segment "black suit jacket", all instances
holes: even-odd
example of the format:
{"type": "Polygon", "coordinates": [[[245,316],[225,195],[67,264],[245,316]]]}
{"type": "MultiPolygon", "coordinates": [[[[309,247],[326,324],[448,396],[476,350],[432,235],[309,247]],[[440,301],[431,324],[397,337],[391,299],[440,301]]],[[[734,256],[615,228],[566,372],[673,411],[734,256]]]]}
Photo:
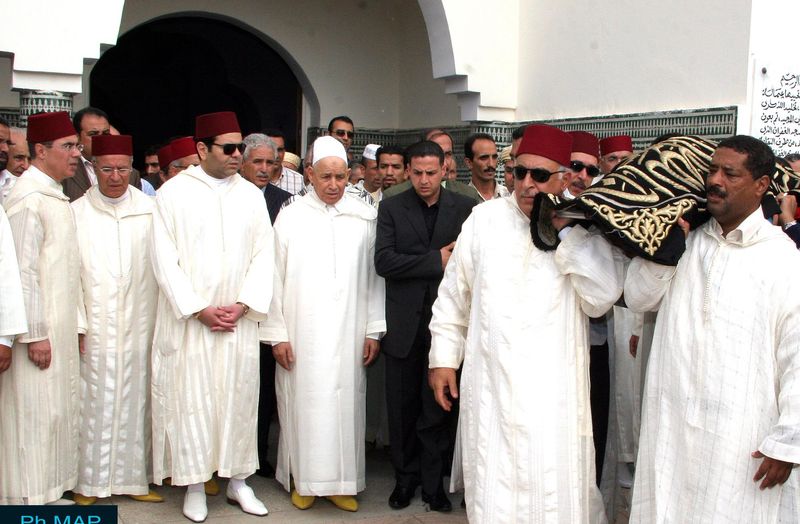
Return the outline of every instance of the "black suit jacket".
{"type": "Polygon", "coordinates": [[[432,303],[436,299],[439,284],[443,276],[440,249],[458,238],[462,225],[477,203],[472,199],[442,188],[437,219],[430,242],[418,196],[414,190],[405,191],[383,202],[379,205],[375,257],[375,267],[378,274],[386,279],[386,310],[387,332],[381,343],[381,350],[391,356],[398,358],[407,358],[415,337],[427,292],[432,303]]]}
{"type": "MultiPolygon", "coordinates": [[[[82,157],[78,162],[75,175],[62,181],[62,187],[65,194],[72,202],[83,196],[86,191],[92,186],[83,163],[82,157]]],[[[130,186],[141,190],[141,178],[138,170],[134,169],[130,174],[129,183],[130,186]]]]}
{"type": "Polygon", "coordinates": [[[292,194],[270,183],[268,183],[264,190],[264,194],[270,218],[272,224],[274,224],[278,214],[284,202],[288,199],[292,197],[292,194]]]}

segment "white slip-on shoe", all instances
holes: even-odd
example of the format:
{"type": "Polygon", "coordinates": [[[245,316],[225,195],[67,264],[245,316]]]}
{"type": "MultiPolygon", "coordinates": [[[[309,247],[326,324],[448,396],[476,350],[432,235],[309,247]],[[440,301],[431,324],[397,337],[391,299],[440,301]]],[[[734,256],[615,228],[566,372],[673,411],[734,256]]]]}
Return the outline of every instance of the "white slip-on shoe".
{"type": "Polygon", "coordinates": [[[75,505],[75,501],[73,500],[62,498],[60,498],[53,501],[46,503],[46,505],[59,505],[64,506],[75,505]]]}
{"type": "Polygon", "coordinates": [[[206,496],[203,491],[195,492],[191,492],[187,491],[185,495],[183,507],[183,513],[185,517],[194,522],[202,522],[206,520],[208,513],[206,502],[206,496]]]}
{"type": "Polygon", "coordinates": [[[264,516],[268,514],[268,509],[260,500],[256,498],[252,489],[248,486],[244,485],[237,490],[233,490],[231,483],[229,483],[226,492],[227,502],[232,505],[238,504],[244,512],[259,516],[264,516]]]}

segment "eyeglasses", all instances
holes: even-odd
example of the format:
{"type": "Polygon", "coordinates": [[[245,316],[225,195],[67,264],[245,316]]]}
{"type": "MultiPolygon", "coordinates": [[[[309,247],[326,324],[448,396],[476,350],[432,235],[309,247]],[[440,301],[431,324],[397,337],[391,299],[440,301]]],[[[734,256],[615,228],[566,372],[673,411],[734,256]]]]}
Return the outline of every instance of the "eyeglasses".
{"type": "Polygon", "coordinates": [[[332,132],[339,137],[343,137],[347,136],[349,138],[354,138],[355,134],[354,131],[348,131],[341,129],[337,129],[332,132]]]}
{"type": "Polygon", "coordinates": [[[547,169],[541,168],[527,168],[523,166],[515,166],[513,169],[515,179],[522,181],[530,173],[531,177],[535,182],[542,183],[547,182],[552,175],[563,172],[563,170],[558,170],[550,173],[547,169]]]}
{"type": "Polygon", "coordinates": [[[70,153],[73,149],[77,149],[80,153],[84,151],[84,146],[81,144],[77,144],[72,142],[68,142],[60,145],[59,147],[65,151],[70,153]]]}
{"type": "Polygon", "coordinates": [[[123,176],[130,174],[132,170],[131,168],[126,168],[110,167],[106,166],[98,169],[105,175],[109,176],[116,172],[123,176]]]}
{"type": "Polygon", "coordinates": [[[223,144],[213,143],[211,144],[216,146],[221,147],[224,154],[229,156],[233,154],[237,149],[240,153],[244,153],[246,148],[246,144],[242,142],[243,143],[229,143],[223,144]]]}
{"type": "Polygon", "coordinates": [[[570,169],[576,173],[577,173],[585,169],[587,173],[587,175],[593,178],[598,176],[600,173],[600,169],[596,166],[584,164],[583,162],[577,161],[570,161],[570,169]]]}

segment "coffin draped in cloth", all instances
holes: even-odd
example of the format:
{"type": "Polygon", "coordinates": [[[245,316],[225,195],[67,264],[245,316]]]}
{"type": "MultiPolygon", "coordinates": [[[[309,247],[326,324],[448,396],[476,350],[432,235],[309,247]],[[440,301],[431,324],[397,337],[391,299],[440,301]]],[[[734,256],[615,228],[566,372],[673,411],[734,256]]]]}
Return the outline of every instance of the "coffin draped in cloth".
{"type": "MultiPolygon", "coordinates": [[[[531,223],[531,232],[534,244],[542,250],[554,250],[560,242],[551,221],[552,212],[595,224],[617,245],[631,256],[640,256],[664,265],[676,265],[685,248],[685,238],[676,221],[682,216],[693,230],[711,218],[706,209],[705,181],[716,145],[715,141],[693,136],[678,136],[655,144],[621,164],[613,171],[573,200],[567,201],[555,195],[540,193],[535,198],[531,223]]],[[[791,192],[800,196],[800,177],[782,162],[778,162],[768,190],[762,202],[765,216],[770,217],[780,211],[775,196],[780,193],[791,192]]]]}

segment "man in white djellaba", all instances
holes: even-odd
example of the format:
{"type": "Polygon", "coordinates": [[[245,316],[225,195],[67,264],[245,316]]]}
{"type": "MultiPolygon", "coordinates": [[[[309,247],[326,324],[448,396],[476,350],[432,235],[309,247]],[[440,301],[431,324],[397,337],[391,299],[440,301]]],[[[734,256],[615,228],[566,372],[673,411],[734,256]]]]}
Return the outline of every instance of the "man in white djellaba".
{"type": "Polygon", "coordinates": [[[73,504],[62,498],[63,493],[75,487],[77,475],[79,404],[79,335],[84,327],[79,321],[79,265],[74,217],[61,185],[62,181],[74,175],[80,153],[77,136],[66,111],[33,115],[28,120],[27,138],[32,150],[32,165],[20,177],[4,201],[15,244],[28,329],[13,342],[11,367],[0,376],[0,504],[73,504]]]}
{"type": "Polygon", "coordinates": [[[566,186],[565,167],[569,164],[572,139],[567,133],[547,125],[530,125],[526,129],[516,157],[514,193],[509,197],[490,200],[476,207],[465,222],[439,288],[431,323],[430,382],[440,406],[449,411],[452,397],[460,397],[460,414],[451,490],[464,486],[467,514],[470,522],[606,522],[603,505],[595,480],[595,465],[588,383],[589,317],[599,317],[609,310],[622,292],[621,254],[594,230],[567,226],[567,219],[553,217],[553,223],[560,231],[561,243],[555,251],[542,251],[533,244],[529,228],[534,196],[540,192],[561,194],[566,186]],[[456,369],[463,363],[460,387],[456,386],[456,369]]]}
{"type": "Polygon", "coordinates": [[[93,504],[99,496],[127,495],[139,501],[158,502],[164,500],[148,487],[152,479],[150,395],[150,364],[158,291],[148,250],[155,204],[153,199],[129,186],[133,149],[131,137],[126,135],[97,135],[92,137],[93,164],[98,183],[72,204],[76,220],[81,268],[81,284],[87,329],[84,353],[81,358],[81,413],[78,476],[74,499],[79,506],[93,504]]]}
{"type": "Polygon", "coordinates": [[[239,504],[244,512],[264,516],[268,510],[244,481],[258,468],[256,435],[259,386],[259,355],[258,322],[265,320],[272,295],[274,253],[272,228],[261,191],[238,174],[245,146],[235,114],[228,111],[197,116],[195,136],[200,165],[190,167],[159,189],[153,221],[152,260],[160,289],[152,362],[153,455],[155,482],[171,477],[172,485],[188,485],[182,512],[189,519],[200,523],[208,516],[203,483],[216,471],[220,477],[231,477],[226,492],[229,502],[239,504]]]}
{"type": "Polygon", "coordinates": [[[625,279],[625,299],[631,310],[658,312],[648,365],[630,522],[732,522],[765,523],[800,521],[797,473],[792,470],[800,461],[800,286],[796,276],[800,255],[788,237],[765,219],[760,205],[775,168],[775,158],[768,145],[752,137],[739,135],[721,141],[713,155],[706,182],[707,208],[713,218],[687,235],[686,249],[675,268],[634,257],[625,279]]]}
{"type": "Polygon", "coordinates": [[[276,478],[289,491],[293,477],[292,503],[300,509],[309,509],[317,496],[325,496],[341,509],[352,512],[358,509],[356,494],[365,488],[365,414],[366,368],[378,355],[380,339],[386,329],[384,309],[384,280],[375,272],[374,263],[377,213],[374,207],[345,191],[348,180],[347,157],[342,143],[327,135],[315,140],[313,152],[312,190],[281,211],[275,224],[276,259],[274,297],[266,323],[262,324],[261,339],[272,344],[274,355],[279,365],[276,372],[276,393],[281,430],[280,434],[276,478]]]}
{"type": "Polygon", "coordinates": [[[4,210],[0,206],[0,374],[4,372],[10,367],[12,356],[12,347],[15,336],[26,332],[27,328],[22,290],[18,265],[10,226],[4,210]]]}

